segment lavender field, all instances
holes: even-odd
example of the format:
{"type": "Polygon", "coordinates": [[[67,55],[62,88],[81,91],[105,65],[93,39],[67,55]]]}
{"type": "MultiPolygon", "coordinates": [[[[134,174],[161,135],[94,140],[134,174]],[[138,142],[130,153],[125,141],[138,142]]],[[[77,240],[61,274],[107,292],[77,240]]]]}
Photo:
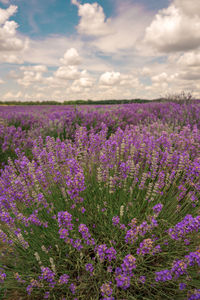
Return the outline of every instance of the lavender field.
{"type": "Polygon", "coordinates": [[[200,299],[200,130],[200,100],[190,104],[160,103],[84,106],[0,106],[0,299],[42,299],[125,300],[200,299]]]}

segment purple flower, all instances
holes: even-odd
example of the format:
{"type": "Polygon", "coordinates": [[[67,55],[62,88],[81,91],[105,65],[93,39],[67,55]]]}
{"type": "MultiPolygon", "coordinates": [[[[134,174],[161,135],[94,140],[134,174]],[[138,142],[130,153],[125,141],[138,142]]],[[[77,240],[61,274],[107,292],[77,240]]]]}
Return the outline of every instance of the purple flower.
{"type": "Polygon", "coordinates": [[[113,224],[114,226],[118,225],[120,220],[119,216],[114,216],[112,219],[113,224]]]}
{"type": "Polygon", "coordinates": [[[130,276],[122,274],[119,274],[119,275],[115,277],[115,279],[117,283],[117,287],[120,287],[125,290],[130,287],[130,276]]]}
{"type": "Polygon", "coordinates": [[[38,287],[39,288],[41,286],[39,282],[36,280],[32,279],[30,284],[27,286],[26,290],[28,294],[29,295],[30,295],[34,287],[38,287]]]}
{"type": "Polygon", "coordinates": [[[3,283],[6,277],[6,275],[1,269],[0,271],[0,283],[3,283]]]}
{"type": "Polygon", "coordinates": [[[90,263],[86,264],[85,267],[86,271],[89,271],[91,274],[93,272],[94,268],[92,264],[90,263]]]}
{"type": "Polygon", "coordinates": [[[123,263],[121,266],[124,273],[125,274],[130,275],[133,269],[136,268],[136,259],[133,255],[129,254],[124,258],[123,263]]]}
{"type": "Polygon", "coordinates": [[[144,239],[146,240],[142,240],[144,241],[140,243],[140,247],[137,250],[137,254],[140,255],[144,256],[146,254],[150,253],[153,248],[153,241],[150,239],[144,239]]]}
{"type": "Polygon", "coordinates": [[[107,245],[105,244],[101,245],[100,245],[96,247],[95,246],[95,251],[96,251],[98,256],[99,256],[100,261],[104,261],[104,259],[108,259],[109,263],[112,260],[116,259],[116,255],[117,253],[115,249],[114,248],[114,247],[107,248],[107,245]]]}
{"type": "Polygon", "coordinates": [[[72,215],[66,211],[65,212],[61,211],[62,212],[58,212],[58,221],[59,227],[63,227],[69,230],[72,230],[73,228],[73,224],[71,223],[72,219],[72,215]]]}
{"type": "Polygon", "coordinates": [[[186,288],[186,284],[184,283],[180,283],[179,285],[179,289],[182,290],[184,290],[186,288]]]}
{"type": "Polygon", "coordinates": [[[65,274],[61,275],[58,282],[61,284],[67,284],[69,280],[69,275],[65,274]]]}
{"type": "Polygon", "coordinates": [[[79,232],[81,233],[82,237],[86,242],[87,245],[94,245],[95,243],[94,239],[92,239],[90,234],[89,231],[89,230],[85,224],[80,224],[79,227],[79,232]]]}
{"type": "Polygon", "coordinates": [[[163,271],[155,272],[156,275],[155,280],[156,281],[163,281],[172,280],[172,275],[170,270],[161,270],[163,271]]]}
{"type": "Polygon", "coordinates": [[[162,209],[163,207],[164,206],[160,203],[158,204],[157,204],[152,208],[155,214],[158,215],[162,209]]]}
{"type": "Polygon", "coordinates": [[[102,285],[100,289],[101,289],[101,292],[102,296],[109,297],[112,295],[112,291],[113,291],[111,287],[111,282],[107,283],[106,283],[102,285]]]}
{"type": "Polygon", "coordinates": [[[44,299],[48,299],[50,295],[50,292],[46,291],[48,292],[45,292],[44,299]]]}
{"type": "Polygon", "coordinates": [[[188,298],[188,300],[193,300],[200,299],[200,289],[196,289],[193,291],[193,295],[190,291],[188,298]]]}
{"type": "Polygon", "coordinates": [[[42,273],[40,277],[39,275],[39,279],[44,280],[45,280],[49,283],[51,287],[55,287],[53,286],[57,283],[54,281],[55,273],[51,271],[48,267],[41,267],[41,273],[42,273]]]}
{"type": "Polygon", "coordinates": [[[195,218],[194,218],[190,215],[186,215],[184,219],[180,222],[176,224],[174,228],[170,228],[168,231],[169,236],[173,239],[175,240],[179,240],[185,236],[186,235],[194,231],[198,232],[199,229],[200,231],[200,216],[198,216],[195,218]]]}
{"type": "Polygon", "coordinates": [[[72,246],[79,251],[83,248],[82,243],[81,245],[81,240],[80,239],[76,239],[76,240],[72,242],[72,246]]]}
{"type": "Polygon", "coordinates": [[[116,250],[112,247],[111,247],[107,249],[106,251],[106,255],[105,259],[106,257],[109,261],[110,262],[112,260],[116,259],[116,254],[117,254],[116,250]]]}
{"type": "Polygon", "coordinates": [[[140,275],[139,280],[142,284],[144,284],[146,280],[146,276],[141,276],[140,275]]]}
{"type": "Polygon", "coordinates": [[[107,271],[108,273],[112,273],[113,269],[112,270],[112,266],[108,266],[107,271]]]}
{"type": "Polygon", "coordinates": [[[180,276],[181,275],[185,274],[187,269],[187,264],[182,260],[176,260],[175,262],[174,260],[172,267],[171,272],[175,273],[176,278],[180,276]]]}
{"type": "Polygon", "coordinates": [[[73,295],[74,293],[75,295],[76,285],[72,283],[69,288],[70,288],[70,289],[73,295]]]}
{"type": "Polygon", "coordinates": [[[125,224],[120,224],[120,229],[125,230],[126,228],[125,224]]]}
{"type": "Polygon", "coordinates": [[[84,213],[85,213],[86,209],[83,207],[81,207],[81,212],[84,213]]]}

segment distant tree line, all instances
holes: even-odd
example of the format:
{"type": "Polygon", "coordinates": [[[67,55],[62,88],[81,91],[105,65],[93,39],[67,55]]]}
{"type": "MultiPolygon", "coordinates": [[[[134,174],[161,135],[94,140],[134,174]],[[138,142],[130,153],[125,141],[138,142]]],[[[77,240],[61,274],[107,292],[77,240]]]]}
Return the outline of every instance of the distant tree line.
{"type": "Polygon", "coordinates": [[[191,103],[194,99],[192,96],[192,92],[187,92],[183,91],[179,93],[174,93],[168,94],[160,98],[152,100],[144,99],[131,99],[115,100],[117,99],[109,100],[89,100],[91,99],[85,100],[73,100],[61,102],[53,101],[32,101],[34,102],[26,101],[27,102],[21,101],[0,101],[0,105],[107,105],[122,104],[139,103],[160,102],[173,102],[181,104],[187,104],[191,103]]]}
{"type": "Polygon", "coordinates": [[[32,102],[28,101],[23,102],[21,101],[0,101],[0,105],[106,105],[121,104],[140,103],[148,103],[153,101],[154,102],[160,102],[164,99],[160,98],[158,99],[153,100],[141,99],[135,99],[111,100],[73,100],[61,102],[53,101],[36,101],[32,102]]]}

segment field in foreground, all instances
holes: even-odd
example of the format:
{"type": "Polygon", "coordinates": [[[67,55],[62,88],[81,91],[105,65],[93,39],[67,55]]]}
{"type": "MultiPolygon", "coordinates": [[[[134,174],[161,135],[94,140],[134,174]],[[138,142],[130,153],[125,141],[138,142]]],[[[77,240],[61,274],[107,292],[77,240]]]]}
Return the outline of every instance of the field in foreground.
{"type": "Polygon", "coordinates": [[[108,106],[73,106],[45,107],[35,106],[1,107],[0,116],[0,299],[75,299],[113,299],[117,300],[146,299],[200,299],[200,231],[200,104],[149,103],[108,106]]]}

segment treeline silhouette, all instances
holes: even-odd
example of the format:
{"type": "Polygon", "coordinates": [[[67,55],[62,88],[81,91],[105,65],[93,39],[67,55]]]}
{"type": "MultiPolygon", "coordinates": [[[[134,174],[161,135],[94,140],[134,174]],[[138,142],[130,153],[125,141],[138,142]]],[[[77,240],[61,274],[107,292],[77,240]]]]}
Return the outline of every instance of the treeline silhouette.
{"type": "Polygon", "coordinates": [[[61,102],[53,101],[31,101],[33,102],[27,101],[0,101],[0,105],[106,105],[121,104],[140,103],[157,102],[161,102],[165,99],[160,98],[158,99],[153,100],[141,99],[135,99],[111,100],[73,100],[61,102]]]}

